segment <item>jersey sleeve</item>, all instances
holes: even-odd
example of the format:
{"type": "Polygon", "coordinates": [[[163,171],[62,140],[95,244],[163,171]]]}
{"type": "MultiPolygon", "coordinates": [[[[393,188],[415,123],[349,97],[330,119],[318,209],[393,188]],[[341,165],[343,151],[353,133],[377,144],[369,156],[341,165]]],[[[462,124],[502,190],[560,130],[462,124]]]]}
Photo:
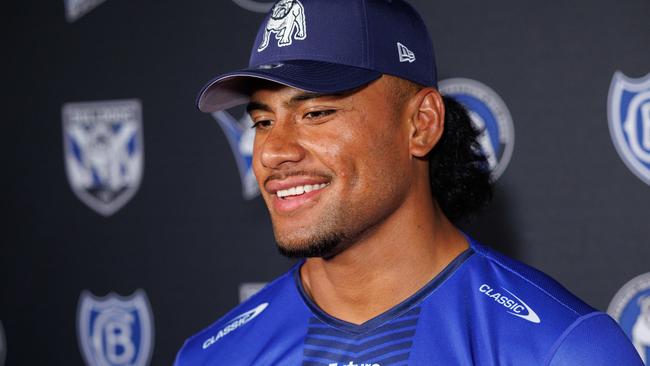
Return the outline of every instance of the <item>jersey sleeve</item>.
{"type": "Polygon", "coordinates": [[[584,365],[595,366],[640,366],[644,365],[635,349],[625,334],[615,321],[605,313],[598,312],[586,315],[578,319],[567,330],[558,341],[545,365],[552,366],[580,366],[584,365]]]}

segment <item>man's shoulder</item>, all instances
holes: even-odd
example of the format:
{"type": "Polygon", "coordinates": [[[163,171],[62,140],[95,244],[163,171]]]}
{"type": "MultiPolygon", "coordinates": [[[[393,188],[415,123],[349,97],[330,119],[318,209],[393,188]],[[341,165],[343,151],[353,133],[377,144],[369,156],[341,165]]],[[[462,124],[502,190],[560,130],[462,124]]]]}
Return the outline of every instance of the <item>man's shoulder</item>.
{"type": "Polygon", "coordinates": [[[474,300],[471,304],[472,321],[486,332],[480,338],[491,340],[483,346],[500,348],[498,340],[503,340],[512,347],[504,348],[511,358],[519,363],[526,362],[527,357],[540,361],[544,360],[544,365],[566,365],[573,364],[610,365],[625,364],[636,365],[637,356],[629,341],[620,328],[608,315],[591,307],[548,275],[528,265],[502,254],[479,243],[472,241],[473,255],[467,260],[467,264],[456,280],[455,286],[469,287],[474,300]],[[617,345],[616,351],[611,353],[609,345],[617,345]],[[616,363],[622,359],[629,363],[616,363]]]}
{"type": "Polygon", "coordinates": [[[194,364],[201,360],[217,359],[226,360],[228,354],[241,356],[238,351],[247,349],[254,344],[263,344],[271,338],[273,334],[281,328],[285,330],[290,329],[287,317],[300,318],[305,311],[303,302],[296,288],[294,276],[297,266],[293,268],[267,285],[257,293],[234,308],[211,325],[192,336],[185,343],[177,355],[175,366],[194,364]]]}
{"type": "MultiPolygon", "coordinates": [[[[540,302],[546,309],[539,310],[552,315],[565,317],[569,320],[574,320],[580,317],[597,311],[567,289],[561,284],[547,274],[520,261],[507,256],[477,242],[472,242],[472,248],[475,253],[475,263],[473,267],[476,271],[478,276],[483,276],[486,280],[479,289],[481,293],[494,296],[495,293],[500,293],[507,298],[518,302],[526,308],[526,302],[540,302]]],[[[514,308],[521,310],[528,310],[528,309],[514,308]]]]}

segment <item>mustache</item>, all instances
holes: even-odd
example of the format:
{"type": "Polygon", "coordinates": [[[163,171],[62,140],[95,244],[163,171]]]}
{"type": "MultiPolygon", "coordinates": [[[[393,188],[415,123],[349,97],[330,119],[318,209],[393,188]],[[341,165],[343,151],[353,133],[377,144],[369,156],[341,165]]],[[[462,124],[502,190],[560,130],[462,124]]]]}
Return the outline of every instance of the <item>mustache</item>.
{"type": "Polygon", "coordinates": [[[333,178],[331,174],[310,170],[299,170],[295,171],[291,171],[279,173],[275,173],[268,176],[264,181],[264,186],[271,181],[276,180],[283,180],[290,177],[297,176],[304,176],[319,177],[327,179],[329,182],[333,178]]]}

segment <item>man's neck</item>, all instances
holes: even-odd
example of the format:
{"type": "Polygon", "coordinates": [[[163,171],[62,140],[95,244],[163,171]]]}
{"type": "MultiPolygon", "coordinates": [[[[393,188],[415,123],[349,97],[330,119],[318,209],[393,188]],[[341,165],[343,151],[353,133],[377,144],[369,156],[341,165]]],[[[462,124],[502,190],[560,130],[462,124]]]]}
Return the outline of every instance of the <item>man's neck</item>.
{"type": "Polygon", "coordinates": [[[404,210],[390,217],[344,251],[331,259],[309,258],[301,268],[300,272],[303,285],[308,295],[323,311],[336,318],[355,324],[361,324],[383,313],[411,296],[428,283],[469,245],[462,233],[451,224],[436,205],[419,202],[415,206],[428,206],[426,210],[404,210]]]}

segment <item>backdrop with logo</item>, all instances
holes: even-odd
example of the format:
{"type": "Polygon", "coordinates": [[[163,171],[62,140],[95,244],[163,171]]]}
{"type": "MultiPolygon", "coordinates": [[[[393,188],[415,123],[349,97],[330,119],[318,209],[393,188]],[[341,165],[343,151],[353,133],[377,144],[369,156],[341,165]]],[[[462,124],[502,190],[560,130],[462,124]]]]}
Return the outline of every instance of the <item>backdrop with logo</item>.
{"type": "MultiPolygon", "coordinates": [[[[3,145],[3,239],[0,245],[0,365],[171,365],[184,339],[213,322],[262,285],[285,271],[293,263],[277,254],[268,216],[250,171],[251,131],[242,109],[208,115],[196,111],[195,97],[203,83],[218,74],[245,66],[258,27],[270,2],[250,0],[164,2],[158,1],[64,0],[47,2],[21,1],[5,4],[6,27],[3,145]]],[[[452,2],[413,0],[428,25],[437,55],[441,91],[457,97],[471,110],[473,121],[485,131],[480,139],[496,178],[496,194],[490,208],[463,228],[477,239],[546,272],[598,309],[611,311],[645,356],[650,340],[650,324],[643,323],[642,314],[650,314],[650,260],[650,51],[650,4],[647,0],[543,2],[461,0],[452,2]]],[[[413,57],[406,42],[394,50],[405,62],[413,57]]]]}

